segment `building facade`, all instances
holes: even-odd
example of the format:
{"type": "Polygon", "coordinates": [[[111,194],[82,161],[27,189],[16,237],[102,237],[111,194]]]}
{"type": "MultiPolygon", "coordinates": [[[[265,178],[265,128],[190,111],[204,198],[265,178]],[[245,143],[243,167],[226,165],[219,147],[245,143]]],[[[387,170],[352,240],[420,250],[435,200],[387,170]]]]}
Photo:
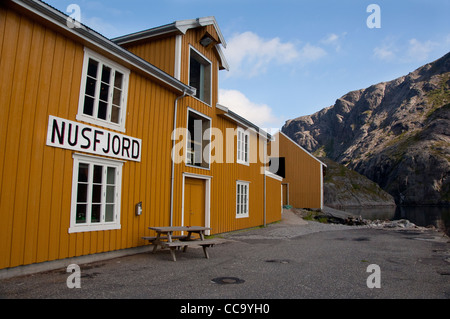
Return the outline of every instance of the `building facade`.
{"type": "Polygon", "coordinates": [[[38,0],[8,0],[0,4],[0,183],[0,269],[128,249],[148,245],[141,237],[152,235],[148,227],[153,226],[201,225],[210,227],[213,234],[262,225],[281,219],[281,178],[265,170],[265,153],[270,136],[248,121],[218,103],[218,71],[229,69],[220,46],[226,44],[214,17],[182,21],[112,40],[106,38],[84,25],[74,25],[65,14],[38,0]]]}
{"type": "Polygon", "coordinates": [[[277,166],[280,170],[275,172],[283,177],[282,182],[282,197],[283,205],[288,205],[296,208],[323,209],[323,177],[326,169],[326,165],[291,139],[281,131],[274,134],[273,139],[268,147],[272,147],[271,156],[279,162],[277,166]]]}

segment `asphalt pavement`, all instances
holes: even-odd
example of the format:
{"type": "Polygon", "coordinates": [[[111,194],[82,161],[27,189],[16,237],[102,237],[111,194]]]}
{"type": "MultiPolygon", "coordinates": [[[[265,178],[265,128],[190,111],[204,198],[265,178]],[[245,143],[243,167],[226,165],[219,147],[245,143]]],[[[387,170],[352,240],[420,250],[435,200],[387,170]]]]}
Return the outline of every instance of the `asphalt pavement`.
{"type": "MultiPolygon", "coordinates": [[[[30,275],[0,280],[0,299],[148,299],[191,300],[189,307],[204,300],[258,300],[264,304],[264,300],[329,299],[450,299],[450,240],[439,231],[421,228],[392,229],[322,224],[303,220],[293,213],[284,215],[283,221],[264,228],[258,228],[219,235],[225,242],[209,249],[210,260],[204,257],[202,249],[189,248],[187,252],[177,251],[177,262],[172,261],[169,250],[159,250],[155,253],[143,253],[79,266],[81,276],[78,281],[66,268],[30,275]]],[[[203,311],[203,308],[182,308],[177,305],[175,311],[203,311]]],[[[240,309],[228,306],[228,311],[240,309]]]]}

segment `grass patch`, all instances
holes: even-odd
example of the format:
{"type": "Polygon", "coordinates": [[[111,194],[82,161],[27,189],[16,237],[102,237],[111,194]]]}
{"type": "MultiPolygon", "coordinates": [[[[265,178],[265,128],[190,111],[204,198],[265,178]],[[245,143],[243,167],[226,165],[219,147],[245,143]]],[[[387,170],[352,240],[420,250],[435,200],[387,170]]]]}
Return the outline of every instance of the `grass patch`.
{"type": "Polygon", "coordinates": [[[302,216],[303,219],[307,221],[314,221],[322,223],[328,223],[328,218],[321,213],[322,212],[312,211],[303,211],[302,216]]]}

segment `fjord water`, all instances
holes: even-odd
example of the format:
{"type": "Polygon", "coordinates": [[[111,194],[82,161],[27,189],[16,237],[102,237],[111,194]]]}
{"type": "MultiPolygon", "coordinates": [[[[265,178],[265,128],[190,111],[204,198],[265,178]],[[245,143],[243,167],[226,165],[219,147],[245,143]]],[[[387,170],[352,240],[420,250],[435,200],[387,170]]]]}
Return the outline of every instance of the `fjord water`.
{"type": "Polygon", "coordinates": [[[450,206],[381,206],[377,207],[371,207],[343,208],[343,210],[357,216],[360,216],[365,219],[374,220],[393,220],[406,219],[418,226],[426,227],[431,225],[437,228],[444,230],[449,234],[450,224],[450,206]]]}

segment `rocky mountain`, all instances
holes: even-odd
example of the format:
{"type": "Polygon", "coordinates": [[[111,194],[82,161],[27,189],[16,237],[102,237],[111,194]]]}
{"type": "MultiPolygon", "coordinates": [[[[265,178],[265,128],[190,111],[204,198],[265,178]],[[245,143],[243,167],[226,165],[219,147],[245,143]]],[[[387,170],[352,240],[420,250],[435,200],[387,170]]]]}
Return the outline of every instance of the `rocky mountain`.
{"type": "Polygon", "coordinates": [[[358,207],[391,206],[395,206],[395,202],[393,196],[382,190],[379,185],[353,170],[348,169],[343,165],[337,163],[327,158],[320,158],[320,160],[326,164],[326,173],[324,177],[324,205],[335,208],[358,207]]]}
{"type": "Polygon", "coordinates": [[[284,124],[282,131],[303,147],[319,156],[325,156],[354,170],[374,181],[394,197],[397,204],[404,205],[450,205],[450,52],[440,59],[425,65],[410,73],[394,80],[373,85],[368,88],[350,92],[336,100],[335,104],[312,115],[289,120],[284,124]]]}

